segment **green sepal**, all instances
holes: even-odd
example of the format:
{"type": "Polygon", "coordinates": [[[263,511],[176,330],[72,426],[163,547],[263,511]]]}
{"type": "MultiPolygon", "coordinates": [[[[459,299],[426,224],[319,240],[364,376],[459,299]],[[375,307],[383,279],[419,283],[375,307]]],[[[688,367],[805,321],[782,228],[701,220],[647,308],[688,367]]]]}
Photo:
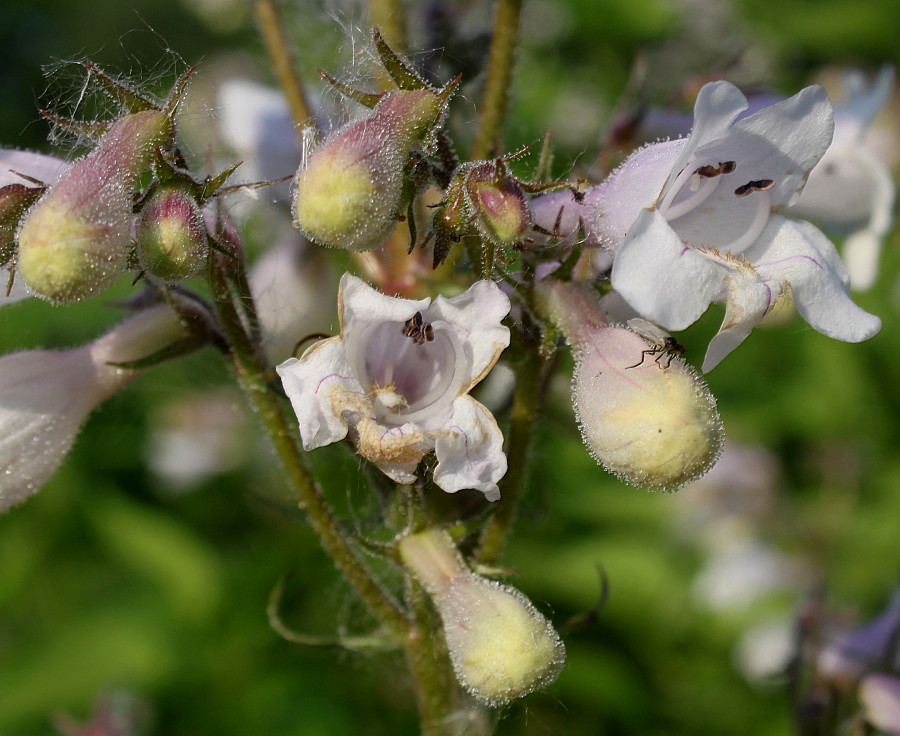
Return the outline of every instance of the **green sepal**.
{"type": "Polygon", "coordinates": [[[277,634],[286,640],[304,646],[338,648],[359,652],[379,652],[394,651],[400,648],[402,644],[400,637],[383,630],[366,635],[350,635],[336,634],[332,636],[303,634],[289,629],[280,616],[279,609],[284,590],[285,578],[281,578],[270,595],[266,612],[270,626],[277,634]]]}
{"type": "Polygon", "coordinates": [[[190,78],[196,70],[197,66],[192,66],[186,70],[184,74],[177,80],[168,97],[165,105],[162,111],[165,112],[168,117],[172,118],[176,111],[178,105],[182,100],[186,92],[190,78]]]}
{"type": "Polygon", "coordinates": [[[112,124],[110,121],[102,122],[96,122],[78,121],[58,116],[44,109],[38,109],[40,115],[55,125],[78,135],[83,135],[98,140],[108,131],[112,124]]]}
{"type": "MultiPolygon", "coordinates": [[[[221,173],[207,180],[202,186],[202,190],[199,197],[200,201],[204,202],[218,192],[223,187],[225,182],[231,175],[244,162],[240,161],[222,171],[221,173]]],[[[267,182],[259,186],[269,183],[267,182]]],[[[232,188],[233,192],[236,188],[232,188]]]]}
{"type": "Polygon", "coordinates": [[[344,96],[355,101],[368,108],[374,108],[383,98],[385,93],[369,93],[356,90],[328,75],[325,71],[318,69],[319,74],[331,87],[344,96]]]}
{"type": "Polygon", "coordinates": [[[399,89],[408,91],[425,89],[427,85],[411,67],[406,64],[389,46],[383,38],[378,28],[374,28],[372,33],[376,51],[386,72],[399,89]]]}
{"type": "Polygon", "coordinates": [[[207,344],[206,340],[196,337],[187,337],[160,349],[149,355],[133,361],[115,362],[109,362],[105,364],[118,368],[129,370],[143,370],[186,355],[207,344]]]}
{"type": "Polygon", "coordinates": [[[135,113],[150,110],[160,110],[159,106],[111,77],[91,62],[85,61],[83,65],[89,75],[98,81],[103,92],[114,101],[118,103],[130,113],[135,113]]]}

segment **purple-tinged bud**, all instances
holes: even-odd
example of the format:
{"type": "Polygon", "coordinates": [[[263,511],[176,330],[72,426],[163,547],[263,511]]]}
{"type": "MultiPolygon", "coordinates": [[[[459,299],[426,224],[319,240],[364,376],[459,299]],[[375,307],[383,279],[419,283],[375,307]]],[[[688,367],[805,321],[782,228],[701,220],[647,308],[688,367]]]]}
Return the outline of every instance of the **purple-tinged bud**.
{"type": "Polygon", "coordinates": [[[22,217],[27,209],[33,205],[44,191],[43,187],[29,187],[19,184],[11,184],[0,188],[0,267],[5,266],[15,253],[15,232],[22,217]]]}
{"type": "Polygon", "coordinates": [[[53,302],[73,302],[96,295],[110,285],[124,270],[130,241],[132,217],[132,196],[136,178],[148,165],[156,148],[172,137],[172,122],[163,112],[151,110],[128,115],[114,122],[92,152],[69,168],[23,218],[18,234],[17,270],[28,286],[39,296],[53,302]]]}
{"type": "Polygon", "coordinates": [[[862,680],[859,690],[859,699],[863,708],[865,719],[881,733],[891,736],[900,736],[900,678],[890,674],[877,673],[868,675],[862,680]]]}
{"type": "Polygon", "coordinates": [[[413,148],[420,143],[442,119],[450,92],[446,89],[437,92],[426,88],[388,92],[365,118],[338,131],[313,152],[297,172],[294,189],[293,212],[295,225],[311,240],[321,245],[359,251],[369,250],[382,244],[390,235],[399,219],[404,171],[413,148]]]}
{"type": "Polygon", "coordinates": [[[533,225],[533,217],[524,192],[501,158],[486,162],[477,162],[463,173],[472,219],[483,237],[497,245],[511,247],[523,241],[533,225]]]}
{"type": "Polygon", "coordinates": [[[137,235],[138,255],[142,269],[152,276],[167,282],[183,281],[195,275],[205,265],[208,252],[207,233],[202,213],[195,199],[187,192],[177,186],[168,186],[159,189],[150,196],[142,209],[137,235]]]}
{"type": "Polygon", "coordinates": [[[704,474],[718,458],[723,440],[723,431],[715,400],[697,373],[663,345],[648,343],[632,331],[609,326],[597,300],[591,292],[578,284],[548,281],[538,284],[538,300],[543,312],[566,335],[577,361],[573,382],[573,403],[585,444],[600,464],[629,484],[656,490],[674,490],[704,474]]]}
{"type": "Polygon", "coordinates": [[[559,674],[565,659],[564,645],[548,620],[536,610],[529,600],[516,589],[476,575],[466,566],[449,536],[443,531],[432,529],[403,538],[398,544],[403,562],[429,594],[442,620],[449,655],[460,683],[478,700],[495,707],[549,685],[559,674]]]}

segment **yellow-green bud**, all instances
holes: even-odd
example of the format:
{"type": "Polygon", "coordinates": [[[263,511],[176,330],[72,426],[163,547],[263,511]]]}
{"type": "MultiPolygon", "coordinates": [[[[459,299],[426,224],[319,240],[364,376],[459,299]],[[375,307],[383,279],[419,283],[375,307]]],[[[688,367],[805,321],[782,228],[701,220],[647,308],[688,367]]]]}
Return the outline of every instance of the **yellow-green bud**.
{"type": "Polygon", "coordinates": [[[516,589],[478,576],[466,566],[448,535],[442,531],[432,529],[402,538],[399,547],[403,562],[428,592],[441,618],[450,657],[459,682],[478,700],[496,707],[550,684],[559,674],[565,659],[564,645],[548,620],[516,589]]]}
{"type": "Polygon", "coordinates": [[[445,98],[429,89],[388,92],[367,117],[337,132],[313,152],[297,173],[294,187],[293,210],[295,225],[310,239],[320,245],[362,251],[379,246],[390,236],[398,220],[404,172],[412,148],[423,139],[442,117],[446,104],[445,98]]]}
{"type": "Polygon", "coordinates": [[[38,296],[54,302],[73,302],[96,295],[109,286],[124,270],[131,232],[133,191],[136,178],[148,164],[156,147],[172,135],[171,121],[161,111],[151,110],[129,115],[115,122],[88,156],[71,166],[23,218],[17,237],[18,243],[17,270],[26,283],[38,296]]]}
{"type": "Polygon", "coordinates": [[[29,187],[19,184],[11,184],[0,188],[0,267],[5,266],[15,253],[15,232],[19,222],[25,212],[39,197],[44,191],[42,187],[29,187]]]}
{"type": "Polygon", "coordinates": [[[566,335],[577,360],[573,383],[573,402],[585,444],[596,459],[608,470],[630,484],[651,489],[674,490],[704,474],[716,461],[721,451],[723,432],[715,400],[698,374],[662,344],[650,344],[630,330],[608,326],[597,299],[579,284],[548,281],[538,286],[538,300],[544,312],[566,335]]]}
{"type": "Polygon", "coordinates": [[[148,274],[167,282],[175,282],[185,280],[196,274],[205,264],[208,251],[207,234],[202,213],[195,199],[181,188],[169,186],[161,188],[152,194],[142,208],[137,236],[138,254],[141,266],[148,274]]]}

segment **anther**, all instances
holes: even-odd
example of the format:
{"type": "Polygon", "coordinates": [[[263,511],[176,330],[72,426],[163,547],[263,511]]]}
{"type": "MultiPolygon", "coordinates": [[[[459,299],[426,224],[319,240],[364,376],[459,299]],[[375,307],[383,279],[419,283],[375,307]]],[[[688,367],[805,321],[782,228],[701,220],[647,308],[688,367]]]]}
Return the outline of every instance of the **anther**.
{"type": "Polygon", "coordinates": [[[751,181],[735,189],[735,195],[739,197],[747,196],[748,195],[755,191],[766,191],[772,189],[775,184],[774,180],[768,179],[761,180],[751,181]]]}

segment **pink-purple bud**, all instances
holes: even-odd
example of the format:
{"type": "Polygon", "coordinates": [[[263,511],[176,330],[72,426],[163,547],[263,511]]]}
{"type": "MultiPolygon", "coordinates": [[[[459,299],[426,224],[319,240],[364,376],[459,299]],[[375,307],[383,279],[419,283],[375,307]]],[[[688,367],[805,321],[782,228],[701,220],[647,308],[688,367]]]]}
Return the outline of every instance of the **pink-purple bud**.
{"type": "Polygon", "coordinates": [[[696,372],[662,346],[648,343],[632,331],[609,326],[597,299],[581,284],[548,281],[538,284],[538,300],[543,313],[566,335],[577,360],[573,383],[573,403],[585,443],[592,454],[606,469],[630,484],[651,489],[674,490],[704,474],[715,462],[721,450],[723,431],[714,398],[696,372]]]}
{"type": "Polygon", "coordinates": [[[391,234],[399,220],[404,173],[412,148],[421,142],[443,117],[448,93],[424,89],[388,92],[365,118],[340,130],[315,150],[297,172],[293,204],[294,224],[311,240],[322,245],[360,251],[369,250],[382,244],[391,234]]]}
{"type": "Polygon", "coordinates": [[[187,192],[177,186],[167,186],[159,189],[150,196],[142,209],[137,235],[138,255],[142,269],[152,276],[167,282],[175,282],[185,280],[196,274],[205,264],[208,251],[207,234],[202,213],[195,199],[187,192]]]}
{"type": "Polygon", "coordinates": [[[114,122],[92,152],[69,168],[23,218],[18,234],[17,270],[26,283],[38,296],[54,302],[73,302],[96,295],[110,285],[124,269],[130,240],[132,216],[132,196],[137,176],[147,167],[156,149],[172,136],[172,122],[163,112],[151,110],[128,115],[114,122]]]}

